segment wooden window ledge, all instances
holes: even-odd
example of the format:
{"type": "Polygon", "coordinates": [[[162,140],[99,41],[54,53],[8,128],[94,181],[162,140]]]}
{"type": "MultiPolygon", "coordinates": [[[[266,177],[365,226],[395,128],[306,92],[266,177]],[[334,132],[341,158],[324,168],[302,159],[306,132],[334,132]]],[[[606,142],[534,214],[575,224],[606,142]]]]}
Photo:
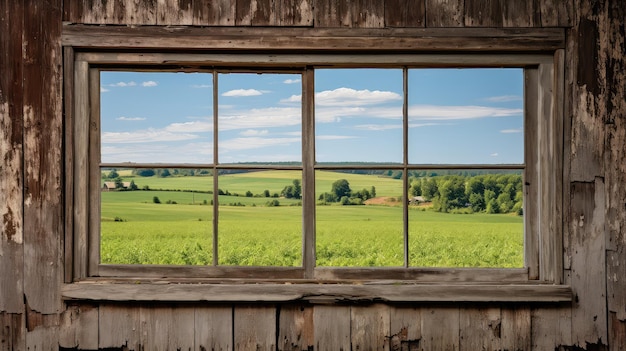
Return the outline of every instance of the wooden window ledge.
{"type": "Polygon", "coordinates": [[[301,301],[315,303],[370,302],[570,302],[572,298],[571,287],[566,285],[528,283],[510,284],[477,283],[469,284],[434,284],[395,282],[364,284],[333,283],[329,284],[309,283],[186,283],[133,281],[117,282],[93,280],[67,284],[62,287],[62,295],[65,300],[118,301],[221,302],[296,302],[301,301]]]}

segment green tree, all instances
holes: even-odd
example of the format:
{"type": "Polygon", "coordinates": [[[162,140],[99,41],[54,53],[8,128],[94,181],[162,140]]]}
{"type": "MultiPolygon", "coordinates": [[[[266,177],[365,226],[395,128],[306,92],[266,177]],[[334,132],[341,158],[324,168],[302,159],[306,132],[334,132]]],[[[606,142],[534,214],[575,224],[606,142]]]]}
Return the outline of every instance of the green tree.
{"type": "Polygon", "coordinates": [[[349,198],[351,195],[351,191],[349,183],[346,179],[341,179],[336,181],[332,184],[331,193],[335,195],[337,199],[340,199],[345,196],[349,198]]]}
{"type": "Polygon", "coordinates": [[[263,196],[266,197],[270,197],[271,195],[270,196],[270,191],[266,189],[265,191],[264,189],[263,196]]]}
{"type": "Polygon", "coordinates": [[[130,184],[129,189],[135,191],[133,190],[138,190],[138,188],[134,181],[135,180],[131,180],[130,184]]]}
{"type": "Polygon", "coordinates": [[[370,192],[370,194],[371,198],[375,198],[376,196],[376,190],[375,186],[372,186],[370,192]]]}
{"type": "Polygon", "coordinates": [[[438,191],[438,186],[435,178],[430,177],[432,178],[425,178],[423,179],[421,187],[422,191],[422,195],[426,201],[430,201],[437,195],[438,191]]]}
{"type": "Polygon", "coordinates": [[[160,199],[156,196],[154,196],[153,199],[153,203],[158,204],[162,203],[161,202],[160,199]]]}
{"type": "Polygon", "coordinates": [[[122,179],[118,177],[118,178],[115,179],[115,188],[118,189],[123,189],[123,184],[122,179]]]}
{"type": "Polygon", "coordinates": [[[245,196],[248,197],[253,197],[253,193],[249,190],[247,190],[245,196]]]}
{"type": "Polygon", "coordinates": [[[171,174],[168,169],[161,169],[159,173],[159,177],[162,177],[163,178],[171,176],[171,174]]]}
{"type": "Polygon", "coordinates": [[[119,176],[118,172],[115,171],[117,170],[111,170],[108,175],[107,178],[112,179],[118,178],[119,176]]]}

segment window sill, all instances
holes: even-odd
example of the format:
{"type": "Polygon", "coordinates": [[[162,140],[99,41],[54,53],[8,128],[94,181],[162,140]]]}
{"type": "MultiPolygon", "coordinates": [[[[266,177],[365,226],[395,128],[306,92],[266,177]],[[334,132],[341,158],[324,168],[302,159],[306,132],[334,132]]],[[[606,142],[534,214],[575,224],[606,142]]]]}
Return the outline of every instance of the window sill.
{"type": "Polygon", "coordinates": [[[572,287],[565,285],[526,283],[500,284],[488,283],[428,284],[408,282],[379,282],[352,284],[317,284],[308,282],[304,283],[200,283],[156,281],[115,281],[90,280],[64,285],[62,289],[62,295],[65,300],[118,301],[221,302],[298,302],[323,303],[362,302],[518,302],[572,302],[572,287]]]}

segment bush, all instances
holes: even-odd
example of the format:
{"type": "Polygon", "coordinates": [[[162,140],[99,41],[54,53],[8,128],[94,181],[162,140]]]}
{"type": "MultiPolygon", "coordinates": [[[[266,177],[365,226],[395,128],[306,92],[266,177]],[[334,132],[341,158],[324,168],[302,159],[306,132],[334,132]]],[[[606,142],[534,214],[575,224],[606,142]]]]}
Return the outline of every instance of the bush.
{"type": "Polygon", "coordinates": [[[154,196],[153,199],[153,203],[158,204],[162,203],[161,202],[160,199],[156,196],[154,196]]]}
{"type": "Polygon", "coordinates": [[[271,200],[266,203],[266,206],[271,207],[275,207],[280,206],[280,204],[278,200],[274,199],[275,200],[271,200]]]}

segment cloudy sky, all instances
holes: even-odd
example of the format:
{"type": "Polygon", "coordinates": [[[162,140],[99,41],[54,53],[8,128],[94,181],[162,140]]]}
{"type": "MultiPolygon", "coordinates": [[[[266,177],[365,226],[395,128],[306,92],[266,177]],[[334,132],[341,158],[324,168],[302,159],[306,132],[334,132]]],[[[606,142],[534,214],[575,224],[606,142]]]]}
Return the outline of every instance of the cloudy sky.
{"type": "MultiPolygon", "coordinates": [[[[218,101],[213,101],[213,78],[209,73],[175,73],[101,72],[102,162],[213,163],[213,104],[218,106],[219,163],[301,161],[301,76],[297,74],[257,74],[235,73],[218,75],[218,101]]],[[[461,164],[468,163],[523,163],[523,71],[519,69],[410,69],[408,75],[409,163],[461,164]]],[[[316,161],[321,162],[402,162],[402,123],[403,86],[401,69],[317,69],[315,78],[316,161]]]]}

